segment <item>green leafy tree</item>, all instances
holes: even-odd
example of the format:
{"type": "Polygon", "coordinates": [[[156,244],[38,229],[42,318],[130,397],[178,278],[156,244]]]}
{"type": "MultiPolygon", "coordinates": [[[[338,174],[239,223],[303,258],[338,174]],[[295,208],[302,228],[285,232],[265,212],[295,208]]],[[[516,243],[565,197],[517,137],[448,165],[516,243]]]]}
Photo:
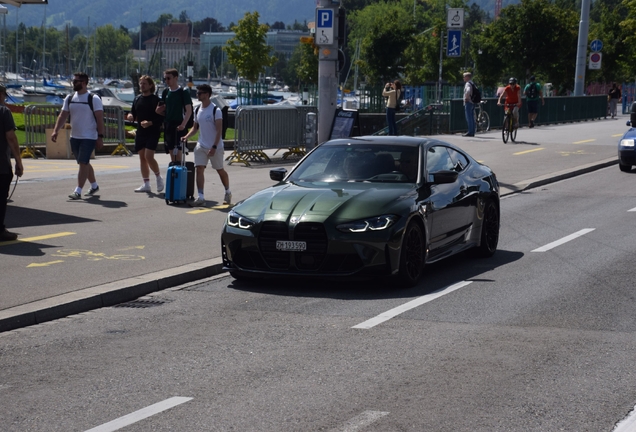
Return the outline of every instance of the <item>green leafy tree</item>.
{"type": "MultiPolygon", "coordinates": [[[[373,3],[348,15],[351,30],[348,38],[352,41],[360,40],[360,57],[357,61],[363,73],[371,83],[379,83],[397,78],[404,71],[404,67],[408,62],[403,53],[413,40],[413,17],[412,8],[409,12],[400,2],[390,3],[373,3]]],[[[351,46],[357,45],[352,42],[351,46]]]]}
{"type": "Polygon", "coordinates": [[[599,39],[603,41],[603,56],[601,64],[601,70],[595,71],[589,71],[586,77],[590,81],[603,81],[607,82],[616,81],[623,81],[629,79],[632,74],[636,69],[632,67],[634,51],[625,43],[625,38],[628,36],[621,24],[627,17],[627,9],[620,3],[617,4],[613,1],[608,4],[595,5],[595,9],[598,14],[598,21],[591,24],[590,29],[590,40],[599,39]]]}
{"type": "Polygon", "coordinates": [[[578,31],[578,16],[574,9],[563,9],[547,0],[522,0],[520,4],[509,6],[502,10],[499,18],[486,27],[483,32],[475,38],[476,42],[471,48],[473,57],[476,61],[475,66],[482,85],[493,86],[507,81],[506,77],[515,76],[522,82],[531,75],[536,75],[564,89],[573,87],[578,31]]]}
{"type": "Polygon", "coordinates": [[[225,49],[229,63],[235,66],[240,75],[244,77],[249,81],[253,83],[257,82],[260,73],[264,72],[266,67],[271,67],[277,59],[269,53],[274,49],[266,44],[266,34],[269,30],[266,24],[259,24],[259,16],[258,12],[247,12],[235,27],[230,29],[235,32],[236,36],[228,40],[225,49]]]}
{"type": "Polygon", "coordinates": [[[100,72],[107,76],[117,76],[119,71],[123,71],[126,64],[132,68],[132,56],[130,55],[129,48],[131,44],[130,36],[124,32],[114,28],[111,24],[97,28],[96,33],[97,48],[96,53],[100,63],[100,72]]]}

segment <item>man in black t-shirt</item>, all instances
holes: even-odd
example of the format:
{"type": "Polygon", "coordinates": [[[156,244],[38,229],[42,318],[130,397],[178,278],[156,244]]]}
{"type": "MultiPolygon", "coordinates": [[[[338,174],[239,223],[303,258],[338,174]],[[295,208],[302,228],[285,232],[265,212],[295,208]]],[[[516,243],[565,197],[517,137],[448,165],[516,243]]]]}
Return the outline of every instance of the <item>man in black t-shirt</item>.
{"type": "Polygon", "coordinates": [[[164,188],[164,184],[157,161],[154,156],[157,148],[160,135],[160,127],[164,118],[155,112],[160,99],[155,93],[155,86],[154,82],[150,76],[145,75],[140,78],[139,83],[141,94],[135,98],[131,111],[126,118],[130,121],[137,121],[137,129],[135,137],[135,149],[138,153],[140,158],[140,167],[143,180],[143,184],[138,188],[134,192],[151,192],[151,188],[149,180],[151,169],[156,177],[157,192],[161,192],[164,188]]]}
{"type": "Polygon", "coordinates": [[[15,132],[15,125],[11,111],[5,106],[6,88],[0,84],[0,242],[16,240],[18,236],[6,230],[4,223],[10,186],[13,176],[11,161],[11,154],[15,159],[15,172],[16,176],[21,177],[23,173],[23,168],[20,154],[18,141],[15,132]]]}

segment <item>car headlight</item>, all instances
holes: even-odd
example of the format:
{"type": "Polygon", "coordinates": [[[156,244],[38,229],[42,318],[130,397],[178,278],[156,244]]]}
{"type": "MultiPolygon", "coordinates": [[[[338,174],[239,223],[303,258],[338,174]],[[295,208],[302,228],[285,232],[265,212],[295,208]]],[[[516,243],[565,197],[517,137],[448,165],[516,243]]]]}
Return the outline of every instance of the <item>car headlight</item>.
{"type": "Polygon", "coordinates": [[[380,216],[352,222],[341,224],[336,227],[339,231],[346,232],[355,232],[378,231],[386,229],[393,225],[397,221],[399,217],[395,215],[383,215],[380,216]]]}
{"type": "Polygon", "coordinates": [[[254,226],[254,222],[247,218],[241,215],[233,210],[231,210],[228,214],[227,220],[227,224],[232,227],[235,227],[243,229],[250,229],[254,226]]]}
{"type": "Polygon", "coordinates": [[[629,147],[633,148],[635,144],[635,140],[633,139],[622,139],[620,142],[620,146],[623,147],[629,147]]]}

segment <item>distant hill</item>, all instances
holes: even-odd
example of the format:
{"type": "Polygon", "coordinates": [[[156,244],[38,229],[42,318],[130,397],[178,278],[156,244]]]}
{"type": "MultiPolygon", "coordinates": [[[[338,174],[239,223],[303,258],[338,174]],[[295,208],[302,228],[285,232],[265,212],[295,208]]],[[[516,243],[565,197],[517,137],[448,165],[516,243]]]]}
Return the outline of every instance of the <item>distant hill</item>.
{"type": "MultiPolygon", "coordinates": [[[[7,26],[12,29],[15,27],[17,10],[19,22],[23,22],[28,27],[41,26],[46,13],[46,25],[62,29],[66,23],[83,28],[87,27],[89,17],[91,27],[112,24],[116,29],[121,25],[137,32],[140,21],[155,22],[162,13],[171,13],[176,19],[184,9],[192,21],[199,21],[207,17],[213,18],[226,27],[231,23],[236,23],[248,12],[259,11],[261,23],[272,23],[280,21],[290,26],[295,22],[314,21],[316,0],[138,0],[134,2],[127,0],[50,0],[48,5],[25,5],[18,9],[8,4],[9,13],[6,18],[7,26]]],[[[476,3],[492,17],[494,14],[495,0],[469,0],[468,4],[476,3]]],[[[503,7],[521,2],[519,0],[502,0],[503,7]]]]}
{"type": "Polygon", "coordinates": [[[290,25],[295,22],[314,21],[315,9],[315,0],[309,0],[138,0],[134,2],[127,0],[50,0],[48,5],[25,5],[18,9],[10,5],[6,5],[9,10],[6,20],[8,28],[15,28],[17,11],[19,22],[23,22],[28,27],[41,25],[46,14],[46,25],[61,28],[67,23],[86,29],[90,17],[90,27],[112,24],[116,29],[121,25],[132,30],[138,30],[140,21],[155,22],[162,13],[169,13],[178,18],[181,12],[185,10],[192,21],[199,21],[207,17],[213,18],[226,27],[231,23],[236,23],[248,12],[258,11],[260,15],[260,22],[272,24],[278,20],[290,25]]]}

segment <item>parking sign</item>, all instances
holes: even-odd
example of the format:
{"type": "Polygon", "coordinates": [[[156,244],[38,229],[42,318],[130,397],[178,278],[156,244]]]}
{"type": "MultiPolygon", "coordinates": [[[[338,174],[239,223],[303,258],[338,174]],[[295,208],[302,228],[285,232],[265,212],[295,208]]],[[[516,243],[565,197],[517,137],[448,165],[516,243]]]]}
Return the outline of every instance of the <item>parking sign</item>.
{"type": "Polygon", "coordinates": [[[331,9],[320,9],[316,9],[316,29],[315,42],[317,46],[326,45],[330,45],[334,44],[334,11],[331,9]]]}

